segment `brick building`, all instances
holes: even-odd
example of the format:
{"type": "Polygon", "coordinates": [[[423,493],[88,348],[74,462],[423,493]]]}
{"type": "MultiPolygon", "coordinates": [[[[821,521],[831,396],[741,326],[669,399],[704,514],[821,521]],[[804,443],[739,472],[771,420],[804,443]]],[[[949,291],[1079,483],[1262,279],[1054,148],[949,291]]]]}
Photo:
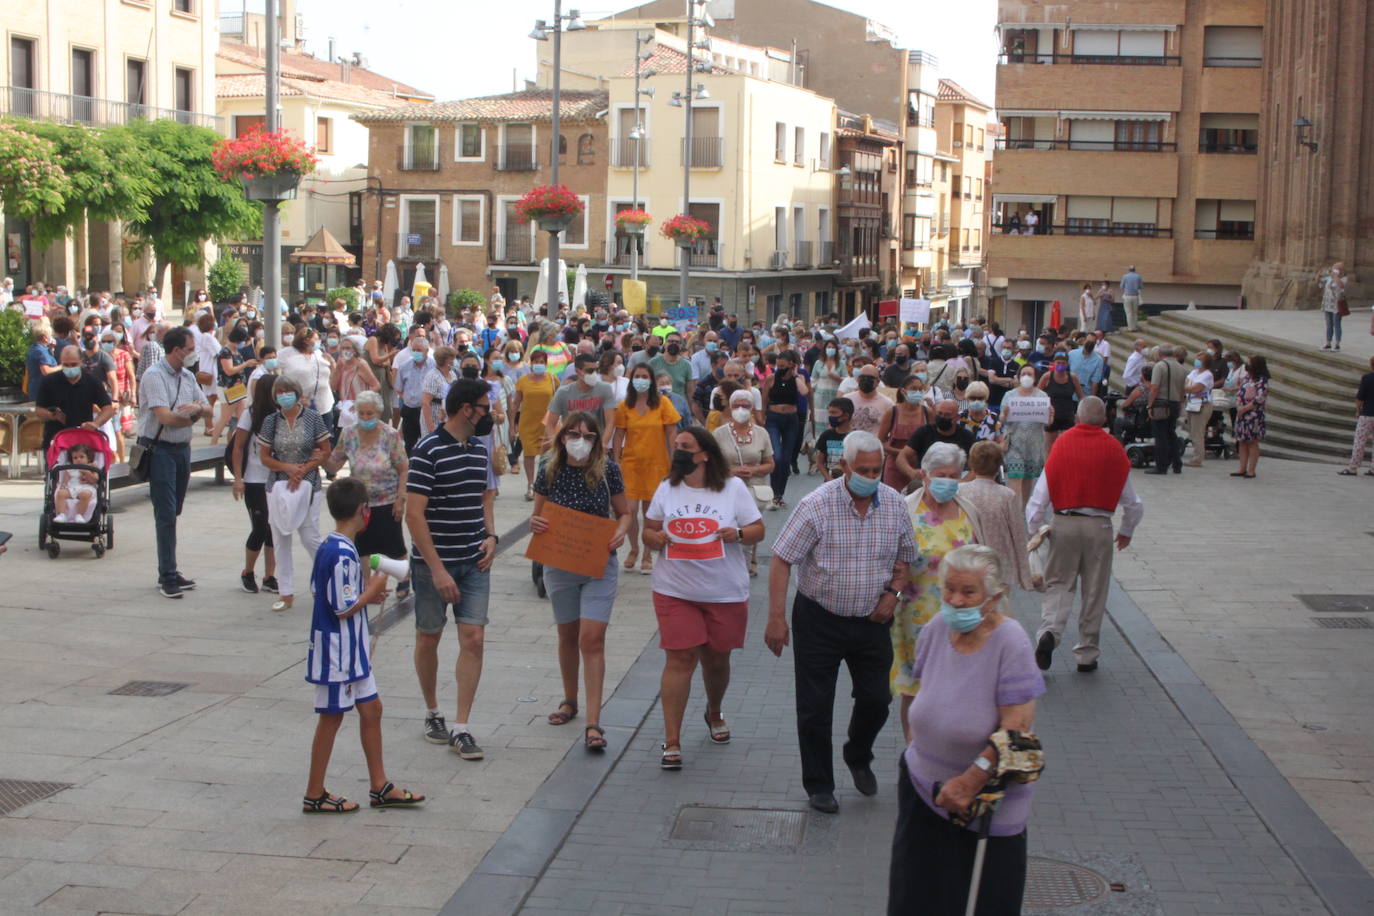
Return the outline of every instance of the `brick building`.
{"type": "MultiPolygon", "coordinates": [[[[450,287],[482,290],[498,285],[506,296],[534,295],[540,260],[546,256],[546,241],[532,224],[517,221],[514,203],[533,186],[550,183],[552,91],[533,89],[509,94],[408,106],[353,116],[369,130],[369,183],[355,222],[363,242],[363,269],[380,277],[387,260],[395,260],[402,287],[408,287],[420,263],[433,283],[442,264],[448,268],[450,287]]],[[[585,216],[562,234],[561,256],[568,266],[601,264],[606,246],[604,214],[606,206],[608,92],[564,89],[561,94],[559,153],[560,181],[584,199],[585,216]]]]}

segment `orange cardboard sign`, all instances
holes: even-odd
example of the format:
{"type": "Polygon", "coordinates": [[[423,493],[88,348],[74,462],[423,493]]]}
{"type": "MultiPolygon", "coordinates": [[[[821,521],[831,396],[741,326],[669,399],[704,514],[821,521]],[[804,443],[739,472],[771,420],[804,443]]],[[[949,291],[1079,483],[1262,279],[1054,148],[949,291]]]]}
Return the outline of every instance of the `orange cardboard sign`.
{"type": "Polygon", "coordinates": [[[565,508],[547,500],[543,504],[542,516],[549,521],[549,528],[545,533],[532,535],[525,556],[535,561],[557,569],[598,579],[603,578],[610,552],[608,546],[617,529],[617,521],[565,508]]]}

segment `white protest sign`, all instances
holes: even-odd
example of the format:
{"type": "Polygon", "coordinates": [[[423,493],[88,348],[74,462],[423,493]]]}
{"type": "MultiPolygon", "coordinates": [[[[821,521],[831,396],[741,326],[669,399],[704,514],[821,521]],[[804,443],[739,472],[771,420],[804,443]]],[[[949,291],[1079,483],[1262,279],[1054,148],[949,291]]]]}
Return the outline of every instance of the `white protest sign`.
{"type": "Polygon", "coordinates": [[[1008,395],[1003,398],[999,416],[1001,422],[1038,422],[1048,424],[1051,420],[1051,402],[1049,398],[1017,395],[1008,395]]]}
{"type": "Polygon", "coordinates": [[[931,302],[927,299],[921,298],[917,299],[901,298],[899,305],[899,316],[901,321],[905,323],[915,323],[924,324],[929,321],[931,302]]]}

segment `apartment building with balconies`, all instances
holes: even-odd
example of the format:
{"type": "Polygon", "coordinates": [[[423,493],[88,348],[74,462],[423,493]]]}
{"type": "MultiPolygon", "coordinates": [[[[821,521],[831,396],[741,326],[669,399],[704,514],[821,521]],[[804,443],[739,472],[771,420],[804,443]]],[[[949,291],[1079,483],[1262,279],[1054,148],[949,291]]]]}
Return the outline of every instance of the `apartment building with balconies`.
{"type": "Polygon", "coordinates": [[[1006,314],[996,315],[1006,324],[1044,326],[1051,302],[1060,300],[1067,320],[1082,283],[1106,279],[1115,284],[1130,265],[1144,275],[1146,310],[1187,305],[1235,306],[1253,250],[1265,6],[1260,0],[1150,0],[1129,4],[1090,0],[1050,5],[1039,0],[1003,0],[998,10],[1003,49],[997,72],[996,109],[1001,134],[996,143],[991,235],[987,238],[990,284],[1005,289],[1006,314]]]}
{"type": "Polygon", "coordinates": [[[986,168],[992,154],[989,127],[992,108],[951,80],[940,78],[935,108],[937,151],[947,158],[950,171],[949,192],[949,233],[937,257],[932,310],[944,299],[945,316],[953,320],[965,320],[981,314],[985,304],[978,292],[983,276],[985,236],[990,225],[987,203],[986,168]]]}
{"type": "MultiPolygon", "coordinates": [[[[552,182],[552,92],[543,88],[500,95],[415,105],[355,114],[352,119],[369,129],[368,186],[358,211],[366,268],[395,260],[402,288],[408,288],[422,263],[431,283],[446,266],[451,288],[499,286],[507,298],[535,294],[540,260],[545,259],[547,241],[532,223],[519,222],[515,203],[532,187],[552,182]]],[[[560,234],[561,258],[569,265],[601,265],[606,248],[607,116],[610,95],[604,90],[563,89],[560,103],[559,180],[584,200],[584,216],[560,234]]]]}
{"type": "MultiPolygon", "coordinates": [[[[938,58],[924,51],[909,51],[908,56],[907,87],[902,150],[903,159],[901,228],[899,234],[902,253],[899,280],[904,296],[932,298],[933,305],[943,306],[946,301],[933,299],[941,284],[936,275],[936,265],[941,259],[937,253],[945,249],[949,233],[948,222],[940,220],[949,205],[948,192],[941,208],[936,190],[936,178],[940,169],[935,113],[939,88],[938,58]]],[[[944,166],[948,185],[948,162],[944,166]]]]}
{"type": "MultiPolygon", "coordinates": [[[[43,119],[96,127],[124,124],[135,119],[167,118],[219,129],[221,125],[214,113],[214,57],[218,42],[215,4],[206,0],[125,0],[116,3],[93,0],[50,0],[44,3],[6,3],[4,63],[0,71],[0,116],[43,119]]],[[[6,246],[5,272],[19,285],[36,280],[78,288],[122,290],[140,288],[155,280],[152,257],[125,258],[124,235],[117,222],[87,221],[64,240],[38,250],[31,245],[26,221],[4,218],[6,246]]],[[[200,270],[176,268],[169,282],[200,282],[200,270]]]]}

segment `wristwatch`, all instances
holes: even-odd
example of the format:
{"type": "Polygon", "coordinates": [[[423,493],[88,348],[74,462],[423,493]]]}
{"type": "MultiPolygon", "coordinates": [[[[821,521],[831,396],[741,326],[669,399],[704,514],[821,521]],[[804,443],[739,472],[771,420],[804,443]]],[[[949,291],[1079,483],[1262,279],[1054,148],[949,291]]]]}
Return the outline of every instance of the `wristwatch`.
{"type": "Polygon", "coordinates": [[[485,536],[484,540],[487,538],[493,539],[499,546],[500,540],[499,536],[494,533],[488,532],[485,536]]]}
{"type": "Polygon", "coordinates": [[[890,586],[884,588],[883,593],[892,595],[895,598],[900,598],[901,594],[899,590],[890,586]]]}
{"type": "Polygon", "coordinates": [[[973,760],[973,765],[977,767],[985,773],[990,773],[993,765],[992,761],[989,761],[985,756],[980,755],[973,760]]]}

